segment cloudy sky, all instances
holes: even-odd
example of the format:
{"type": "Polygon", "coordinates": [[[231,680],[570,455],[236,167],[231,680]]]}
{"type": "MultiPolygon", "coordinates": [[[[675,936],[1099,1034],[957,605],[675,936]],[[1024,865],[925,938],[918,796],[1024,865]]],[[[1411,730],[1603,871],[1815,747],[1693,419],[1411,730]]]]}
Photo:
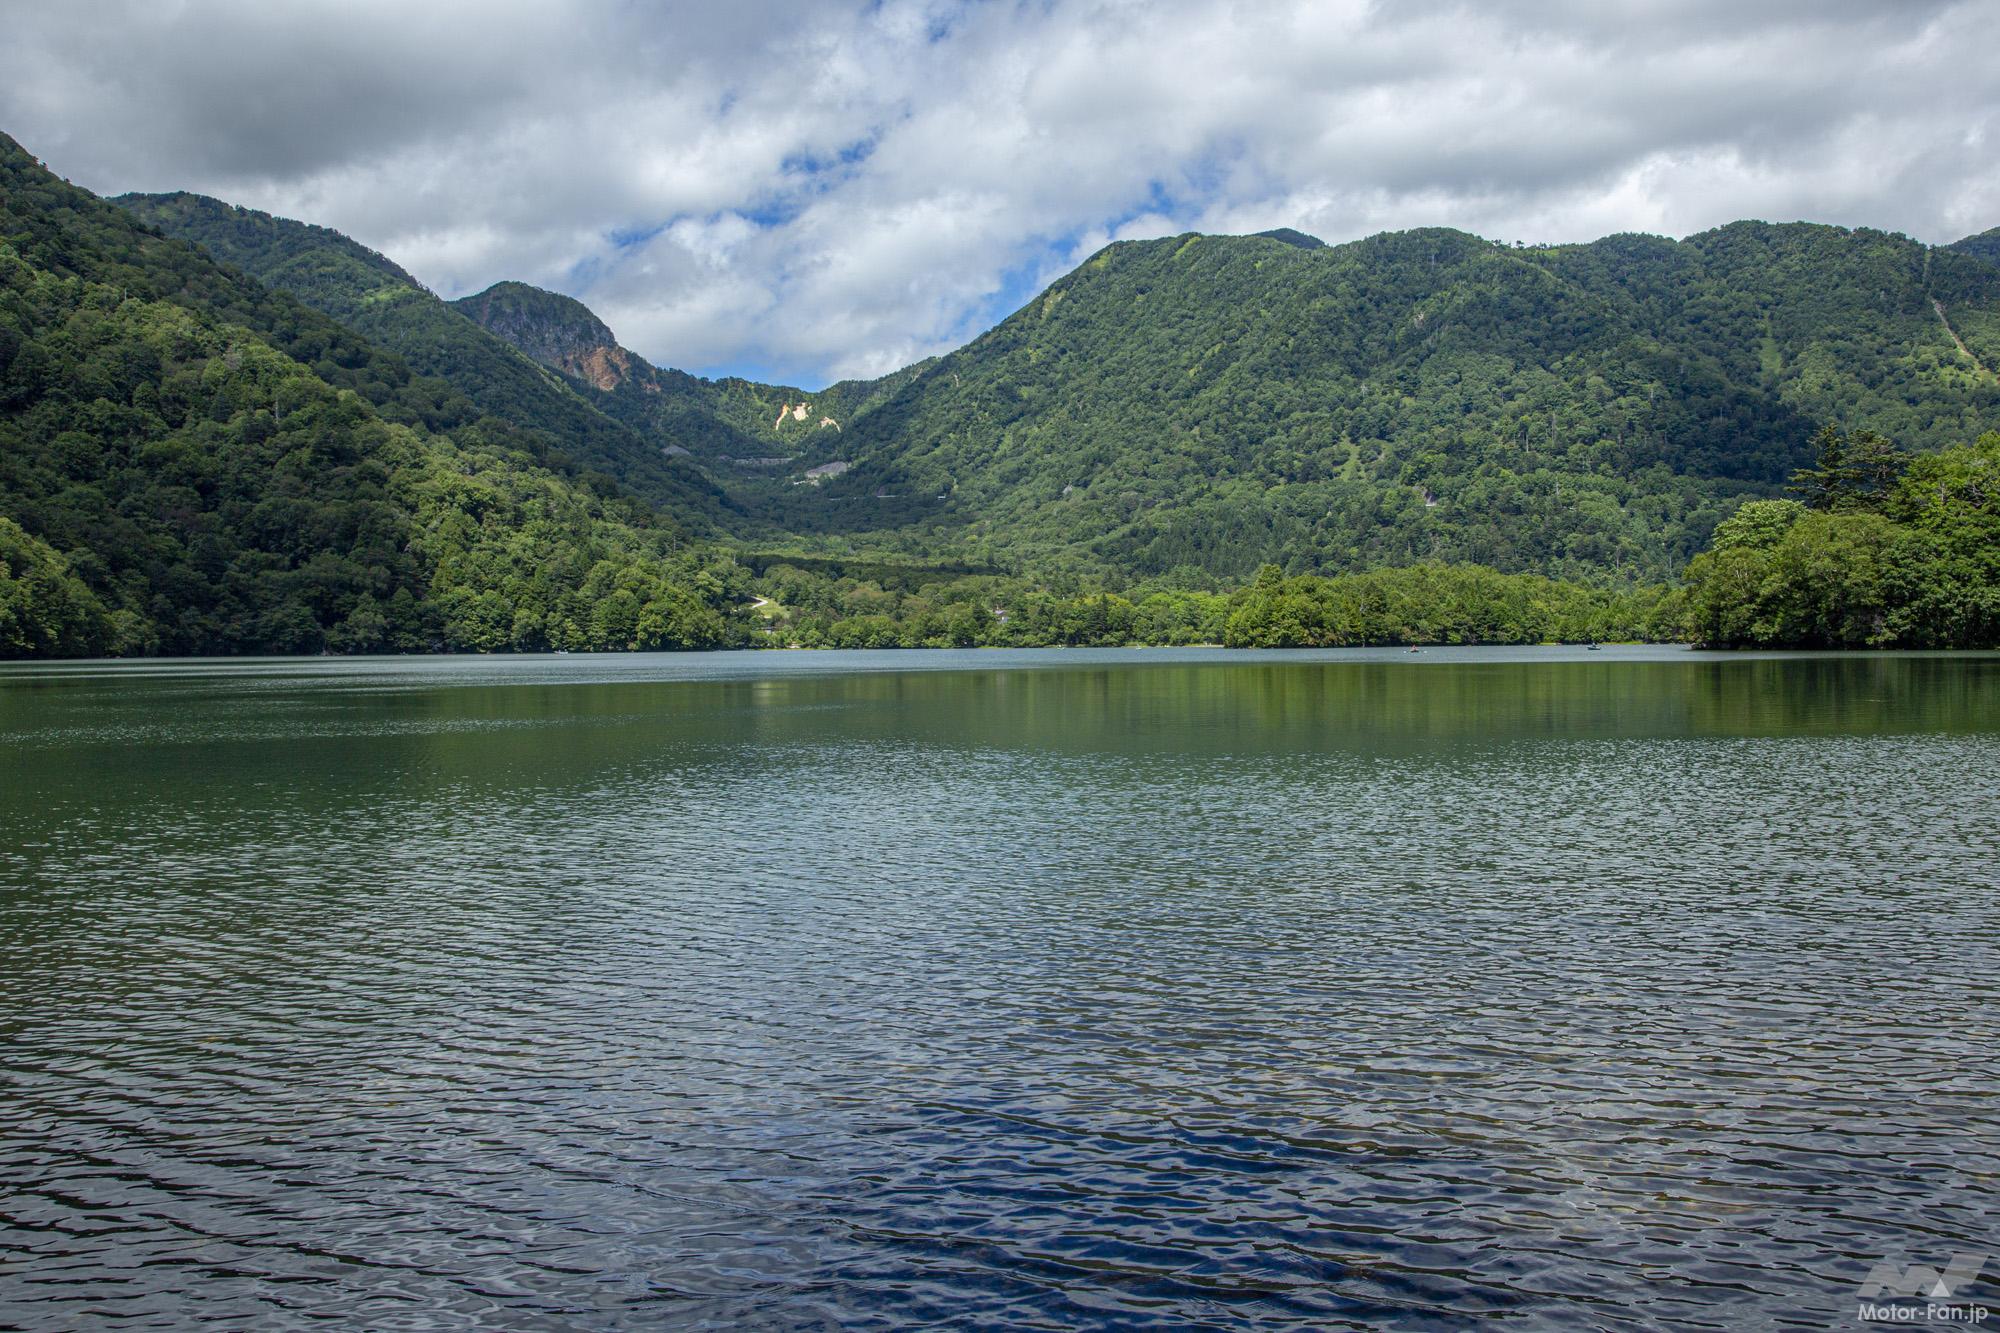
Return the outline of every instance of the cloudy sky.
{"type": "Polygon", "coordinates": [[[1501,240],[1582,240],[1622,229],[1684,234],[1743,216],[1877,225],[1938,242],[2000,224],[2000,68],[1988,0],[1546,0],[1207,3],[1041,0],[1034,3],[614,3],[610,0],[68,3],[9,6],[0,58],[0,125],[69,179],[101,193],[184,188],[336,227],[388,254],[446,297],[514,277],[583,297],[633,349],[663,364],[802,382],[881,372],[964,341],[1109,239],[1293,225],[1334,242],[1401,226],[1455,225],[1501,240]]]}

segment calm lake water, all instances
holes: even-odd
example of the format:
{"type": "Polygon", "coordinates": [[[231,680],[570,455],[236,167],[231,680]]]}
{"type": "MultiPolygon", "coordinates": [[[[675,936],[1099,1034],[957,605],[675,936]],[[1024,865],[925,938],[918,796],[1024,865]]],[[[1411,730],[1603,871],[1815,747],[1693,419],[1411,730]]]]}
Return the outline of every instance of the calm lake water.
{"type": "Polygon", "coordinates": [[[1958,1249],[1997,1252],[1978,1293],[2000,1300],[2000,656],[1722,657],[1659,649],[1229,654],[1218,651],[867,653],[68,665],[0,669],[0,1325],[285,1327],[331,1317],[368,1329],[1164,1325],[1687,1328],[1854,1327],[1857,1284],[1885,1255],[1941,1267],[1958,1249]]]}

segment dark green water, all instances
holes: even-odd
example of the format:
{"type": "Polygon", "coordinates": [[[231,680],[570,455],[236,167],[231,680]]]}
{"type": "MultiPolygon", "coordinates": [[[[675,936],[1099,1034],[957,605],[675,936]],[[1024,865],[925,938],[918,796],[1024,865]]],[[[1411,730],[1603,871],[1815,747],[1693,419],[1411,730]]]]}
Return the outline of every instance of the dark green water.
{"type": "Polygon", "coordinates": [[[1942,1266],[1956,1250],[2000,1250],[1992,1209],[2000,1168],[2000,657],[1746,658],[1656,650],[1393,653],[1047,652],[208,663],[0,668],[0,1326],[451,1327],[1164,1326],[1850,1327],[1861,1277],[1884,1256],[1942,1266]]]}

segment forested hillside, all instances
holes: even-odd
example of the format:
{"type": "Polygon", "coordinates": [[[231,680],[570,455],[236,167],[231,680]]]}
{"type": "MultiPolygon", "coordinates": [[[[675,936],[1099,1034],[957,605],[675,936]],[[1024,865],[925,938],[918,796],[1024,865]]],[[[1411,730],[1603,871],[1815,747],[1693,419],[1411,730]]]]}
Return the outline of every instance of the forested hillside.
{"type": "Polygon", "coordinates": [[[126,198],[127,207],[373,336],[517,424],[543,426],[625,484],[657,499],[661,464],[703,465],[730,496],[703,509],[723,534],[764,542],[789,531],[819,545],[1122,581],[1164,578],[1190,587],[1239,583],[1266,562],[1294,572],[1342,572],[1435,559],[1625,583],[1670,578],[1744,498],[1775,495],[1821,422],[1881,431],[1914,449],[1973,439],[2000,418],[2000,267],[1984,262],[1992,234],[1936,250],[1885,232],[1743,222],[1682,241],[1622,235],[1585,245],[1510,248],[1444,229],[1391,234],[1333,247],[1287,229],[1252,237],[1188,236],[1110,246],[967,348],[876,381],[838,383],[817,392],[738,379],[709,380],[648,364],[577,300],[512,281],[445,305],[383,258],[335,233],[180,195],[126,198]]]}
{"type": "Polygon", "coordinates": [[[786,484],[807,466],[838,450],[844,427],[923,369],[917,366],[876,381],[843,381],[818,392],[730,377],[714,380],[655,366],[618,344],[611,330],[580,301],[519,282],[501,282],[452,306],[535,360],[570,377],[600,410],[668,447],[686,448],[746,494],[753,508],[768,501],[759,483],[786,484]]]}
{"type": "Polygon", "coordinates": [[[481,409],[510,423],[535,447],[539,461],[563,470],[597,471],[700,530],[744,527],[748,519],[697,466],[670,448],[676,437],[644,435],[602,413],[570,384],[431,293],[390,260],[337,232],[187,193],[151,195],[129,194],[111,200],[151,227],[194,244],[267,286],[288,293],[407,361],[417,373],[445,379],[481,409]]]}
{"type": "Polygon", "coordinates": [[[1439,557],[1574,576],[1665,576],[1678,569],[1743,497],[1776,493],[1821,420],[1878,429],[1917,449],[1973,438],[2000,417],[2000,386],[1981,364],[2000,364],[2000,268],[1880,232],[1744,223],[1679,242],[1626,235],[1582,246],[1512,249],[1452,231],[1407,232],[1317,250],[1269,237],[1188,236],[1110,246],[992,331],[932,365],[849,427],[839,447],[857,465],[786,513],[792,526],[852,530],[899,523],[914,539],[1051,565],[1239,579],[1267,561],[1295,570],[1344,570],[1439,557]]]}
{"type": "Polygon", "coordinates": [[[2000,432],[1934,451],[1911,455],[1887,438],[1866,430],[1849,434],[1827,427],[1816,438],[1815,465],[1800,471],[1792,498],[1748,503],[1718,528],[1712,549],[1698,556],[1688,570],[1686,630],[1697,641],[1717,646],[1803,648],[2000,648],[2000,432]]]}
{"type": "Polygon", "coordinates": [[[186,194],[122,197],[119,209],[56,180],[5,140],[0,255],[0,654],[674,646],[753,640],[813,643],[1384,642],[1677,632],[1721,642],[1934,644],[1991,638],[1988,482],[2000,401],[2000,232],[1937,248],[1874,231],[1742,222],[1678,242],[1645,235],[1530,249],[1429,229],[1328,247],[1295,231],[1112,244],[969,346],[879,380],[804,390],[653,367],[575,299],[511,281],[447,304],[388,259],[334,232],[186,194]],[[1781,496],[1822,424],[1897,451],[1907,481],[1834,511],[1740,506],[1781,496]],[[1798,591],[1822,546],[1864,581],[1840,613],[1798,591]],[[914,581],[901,591],[864,572],[887,556],[914,581]],[[1717,534],[1685,597],[1663,590],[1717,534]],[[694,538],[733,539],[756,575],[694,538]],[[1588,583],[1611,592],[1499,578],[1495,571],[1588,583]],[[1923,507],[1933,482],[1956,496],[1940,516],[1923,507]],[[1918,596],[1927,578],[1960,592],[1918,596]]]}
{"type": "Polygon", "coordinates": [[[1964,238],[1954,243],[1950,248],[1961,253],[1992,263],[2000,264],[2000,228],[1994,228],[1985,232],[1964,238]]]}
{"type": "Polygon", "coordinates": [[[146,230],[126,213],[53,177],[10,140],[0,137],[0,656],[118,652],[209,653],[711,645],[731,641],[734,567],[696,549],[650,506],[590,478],[566,479],[536,465],[544,440],[479,410],[463,395],[297,300],[220,266],[196,247],[146,230]]]}

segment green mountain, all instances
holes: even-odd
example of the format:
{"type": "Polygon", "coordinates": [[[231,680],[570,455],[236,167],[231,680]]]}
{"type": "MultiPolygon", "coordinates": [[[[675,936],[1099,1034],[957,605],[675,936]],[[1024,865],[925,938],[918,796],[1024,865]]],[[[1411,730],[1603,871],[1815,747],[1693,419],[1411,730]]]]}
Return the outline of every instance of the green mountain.
{"type": "Polygon", "coordinates": [[[1916,448],[1973,438],[1995,420],[1996,285],[1967,242],[1939,251],[1881,232],[1743,223],[1682,241],[1624,235],[1577,247],[1509,248],[1446,230],[1387,235],[1335,248],[1288,228],[1251,237],[1188,236],[1109,247],[990,333],[957,352],[877,381],[841,383],[818,392],[662,371],[631,353],[578,301],[510,282],[455,304],[474,319],[568,378],[607,412],[652,437],[687,439],[745,502],[780,528],[876,547],[1114,579],[1241,580],[1263,563],[1330,572],[1441,558],[1576,577],[1671,577],[1743,498],[1775,493],[1821,420],[1879,429],[1916,448]],[[794,484],[829,463],[845,474],[794,484]]]}
{"type": "Polygon", "coordinates": [[[1770,494],[1801,461],[1815,421],[1878,429],[1913,448],[1971,439],[2000,419],[2000,385],[1981,366],[2000,365],[2000,272],[1966,255],[1878,232],[1743,222],[1682,241],[1621,235],[1590,244],[1521,250],[1438,229],[1313,249],[1290,237],[1187,236],[1111,245],[984,336],[925,368],[847,425],[842,444],[855,466],[792,508],[788,524],[837,532],[893,527],[914,544],[952,542],[969,555],[1143,577],[1175,572],[1239,579],[1267,561],[1296,570],[1345,570],[1439,558],[1564,575],[1672,575],[1744,497],[1770,494]]]}
{"type": "Polygon", "coordinates": [[[208,653],[715,645],[741,636],[729,620],[744,573],[693,546],[651,507],[587,475],[568,479],[537,465],[543,436],[481,410],[463,394],[283,291],[272,290],[47,172],[13,141],[0,135],[0,656],[118,652],[208,653]]]}
{"type": "Polygon", "coordinates": [[[510,281],[499,283],[478,294],[451,303],[454,310],[540,364],[551,367],[607,391],[633,370],[635,359],[618,346],[612,332],[586,306],[572,298],[522,283],[510,281]]]}
{"type": "Polygon", "coordinates": [[[698,528],[742,527],[747,521],[685,452],[671,450],[673,434],[651,438],[604,414],[571,384],[431,293],[392,261],[337,232],[188,193],[123,195],[111,201],[166,235],[193,242],[220,261],[319,310],[408,362],[418,373],[443,378],[480,408],[525,431],[542,463],[565,470],[597,471],[698,528]]]}
{"type": "Polygon", "coordinates": [[[2000,228],[1995,228],[1982,233],[1953,242],[1949,249],[1995,264],[2000,264],[2000,228]]]}
{"type": "Polygon", "coordinates": [[[771,385],[734,377],[711,380],[656,366],[619,345],[612,333],[592,311],[573,298],[518,282],[504,282],[452,303],[454,308],[534,360],[563,374],[603,412],[667,447],[682,447],[711,466],[755,507],[769,509],[771,489],[798,480],[803,470],[838,453],[845,423],[866,411],[922,369],[915,367],[877,381],[845,381],[815,393],[791,386],[771,385]]]}
{"type": "Polygon", "coordinates": [[[1916,449],[1974,438],[2000,420],[2000,265],[1987,264],[1997,232],[1936,250],[1885,232],[1743,222],[1680,241],[1626,234],[1583,245],[1512,248],[1446,229],[1389,234],[1335,247],[1289,228],[1243,237],[1192,235],[1110,246],[967,347],[878,380],[845,382],[814,391],[653,367],[575,299],[511,281],[445,304],[385,258],[333,232],[185,195],[125,197],[134,213],[314,305],[515,425],[544,462],[574,458],[696,524],[761,541],[789,532],[815,551],[862,550],[1122,583],[1152,579],[1199,586],[1242,581],[1267,562],[1295,572],[1341,572],[1440,559],[1573,578],[1671,578],[1743,500],[1777,494],[1819,422],[1880,431],[1916,449]],[[705,467],[723,492],[677,490],[705,467]]]}

